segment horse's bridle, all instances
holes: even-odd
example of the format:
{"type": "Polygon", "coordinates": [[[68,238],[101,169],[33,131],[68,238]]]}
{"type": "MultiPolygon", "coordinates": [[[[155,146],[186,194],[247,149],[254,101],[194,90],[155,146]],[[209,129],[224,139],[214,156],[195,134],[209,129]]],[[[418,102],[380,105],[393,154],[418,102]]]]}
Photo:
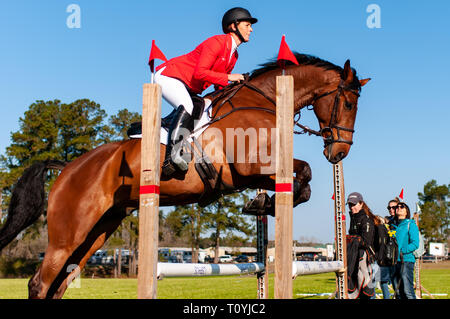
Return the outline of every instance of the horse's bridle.
{"type": "MultiPolygon", "coordinates": [[[[300,111],[302,110],[297,111],[296,116],[298,113],[299,117],[296,121],[295,124],[304,130],[301,132],[293,132],[297,134],[302,134],[306,133],[324,137],[324,147],[328,146],[335,143],[345,143],[351,145],[354,143],[350,140],[346,140],[341,138],[340,132],[341,130],[353,133],[356,131],[350,128],[344,127],[336,124],[337,122],[337,117],[339,102],[343,91],[350,91],[358,97],[360,96],[359,92],[344,85],[344,82],[341,80],[337,88],[333,90],[327,92],[313,98],[312,104],[314,109],[314,104],[320,99],[329,95],[337,91],[335,98],[333,107],[332,112],[328,126],[324,127],[319,131],[315,131],[309,128],[298,123],[300,119],[300,111]],[[338,139],[335,139],[332,130],[333,128],[336,129],[338,139]]],[[[344,96],[345,102],[346,102],[345,94],[344,96]]]]}

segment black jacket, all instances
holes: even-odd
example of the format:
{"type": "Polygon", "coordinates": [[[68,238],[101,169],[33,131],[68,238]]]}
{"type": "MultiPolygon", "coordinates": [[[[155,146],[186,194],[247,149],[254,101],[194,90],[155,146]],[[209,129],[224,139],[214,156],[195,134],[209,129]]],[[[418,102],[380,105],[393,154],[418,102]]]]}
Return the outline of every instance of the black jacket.
{"type": "Polygon", "coordinates": [[[350,219],[351,219],[350,223],[349,234],[352,235],[360,236],[362,240],[360,242],[360,248],[368,250],[369,254],[373,256],[374,252],[374,248],[375,225],[373,221],[372,221],[362,208],[357,214],[350,214],[350,219]]]}

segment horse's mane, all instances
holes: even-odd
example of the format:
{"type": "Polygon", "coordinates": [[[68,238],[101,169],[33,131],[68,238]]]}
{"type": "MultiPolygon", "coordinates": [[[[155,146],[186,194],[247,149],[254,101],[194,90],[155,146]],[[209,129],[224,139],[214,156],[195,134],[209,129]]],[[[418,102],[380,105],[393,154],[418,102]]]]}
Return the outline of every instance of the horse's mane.
{"type": "MultiPolygon", "coordinates": [[[[300,65],[310,65],[319,67],[325,70],[333,70],[342,75],[343,71],[343,68],[332,63],[312,55],[304,54],[297,52],[292,52],[300,65]]],[[[265,63],[258,65],[261,67],[252,71],[250,75],[250,80],[272,70],[279,69],[277,62],[277,58],[274,58],[269,61],[265,63]]],[[[352,68],[354,79],[350,86],[356,89],[360,89],[360,84],[358,79],[356,70],[352,68]]],[[[286,60],[286,66],[295,64],[291,62],[286,60]]]]}

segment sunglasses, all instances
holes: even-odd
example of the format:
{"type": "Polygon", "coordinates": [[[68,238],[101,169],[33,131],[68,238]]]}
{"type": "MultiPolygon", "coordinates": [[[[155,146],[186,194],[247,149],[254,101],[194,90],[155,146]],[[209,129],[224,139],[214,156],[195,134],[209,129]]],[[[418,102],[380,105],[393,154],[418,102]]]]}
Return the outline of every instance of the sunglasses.
{"type": "Polygon", "coordinates": [[[351,208],[355,206],[357,204],[349,203],[348,202],[348,207],[351,208]]]}
{"type": "Polygon", "coordinates": [[[404,208],[406,207],[405,204],[399,204],[396,206],[388,206],[387,209],[389,210],[394,209],[392,210],[396,210],[400,208],[404,208]]]}

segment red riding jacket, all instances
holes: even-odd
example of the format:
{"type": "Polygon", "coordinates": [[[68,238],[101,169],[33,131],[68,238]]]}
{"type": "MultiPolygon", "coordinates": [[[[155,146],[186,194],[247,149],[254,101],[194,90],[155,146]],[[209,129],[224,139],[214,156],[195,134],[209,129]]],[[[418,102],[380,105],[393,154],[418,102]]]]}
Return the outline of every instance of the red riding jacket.
{"type": "Polygon", "coordinates": [[[179,79],[185,83],[193,92],[199,94],[212,84],[218,87],[225,87],[228,83],[228,75],[234,67],[238,57],[237,51],[230,57],[232,46],[232,37],[229,33],[210,37],[199,45],[190,53],[177,57],[173,58],[157,67],[156,71],[166,66],[161,75],[179,79]]]}

